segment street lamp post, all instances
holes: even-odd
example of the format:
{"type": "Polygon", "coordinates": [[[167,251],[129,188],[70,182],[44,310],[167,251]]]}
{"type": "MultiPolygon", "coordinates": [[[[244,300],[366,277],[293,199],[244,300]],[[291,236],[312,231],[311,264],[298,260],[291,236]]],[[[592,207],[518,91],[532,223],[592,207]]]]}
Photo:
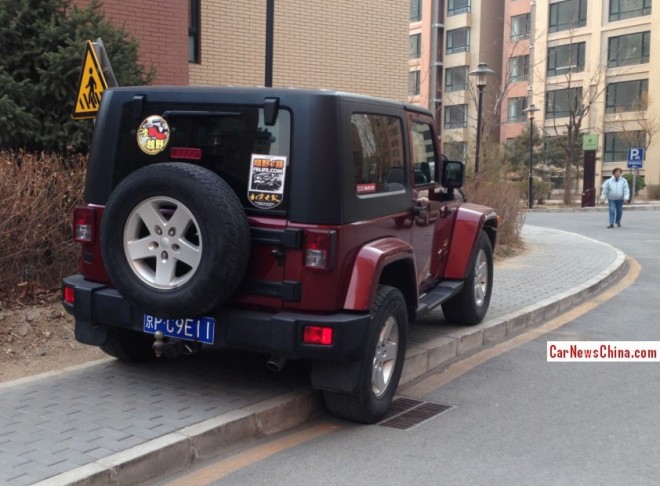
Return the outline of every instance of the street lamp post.
{"type": "Polygon", "coordinates": [[[273,69],[273,48],[274,26],[274,11],[275,9],[274,0],[267,0],[266,23],[266,42],[265,65],[265,87],[272,87],[273,69]]]}
{"type": "Polygon", "coordinates": [[[486,76],[496,73],[486,66],[488,65],[484,62],[480,62],[477,68],[469,73],[470,76],[475,76],[477,80],[476,85],[478,89],[478,103],[477,126],[476,148],[475,159],[475,176],[478,172],[479,168],[480,147],[481,139],[482,111],[482,105],[483,91],[486,85],[486,76]]]}
{"type": "Polygon", "coordinates": [[[528,114],[530,123],[530,132],[529,155],[529,175],[528,198],[528,205],[529,209],[533,208],[534,195],[533,186],[533,127],[534,113],[540,110],[533,105],[535,104],[530,104],[528,108],[524,109],[523,112],[528,114]]]}

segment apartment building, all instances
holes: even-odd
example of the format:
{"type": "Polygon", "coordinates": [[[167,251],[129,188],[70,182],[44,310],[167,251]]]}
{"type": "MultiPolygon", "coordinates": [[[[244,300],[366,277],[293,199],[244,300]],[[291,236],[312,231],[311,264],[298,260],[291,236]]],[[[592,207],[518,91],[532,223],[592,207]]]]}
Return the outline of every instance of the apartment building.
{"type": "MultiPolygon", "coordinates": [[[[273,62],[272,85],[279,87],[320,88],[340,90],[406,101],[408,60],[405,41],[409,30],[408,4],[399,0],[335,0],[331,2],[319,2],[312,0],[273,0],[274,10],[273,62]]],[[[265,59],[267,0],[253,0],[234,2],[223,0],[162,0],[156,3],[119,0],[104,0],[101,8],[114,25],[123,27],[140,42],[141,63],[157,67],[156,85],[243,85],[252,86],[265,84],[265,59]]],[[[90,0],[73,0],[79,6],[89,5],[90,0]]]]}
{"type": "MultiPolygon", "coordinates": [[[[529,127],[529,120],[524,110],[532,103],[539,111],[535,113],[534,124],[547,138],[565,133],[569,117],[577,112],[580,117],[580,134],[598,135],[594,181],[597,188],[616,166],[626,169],[629,148],[643,147],[646,154],[640,174],[645,176],[646,184],[660,184],[660,131],[659,98],[653,94],[660,92],[660,51],[652,49],[653,32],[660,32],[660,9],[652,9],[652,0],[444,0],[411,0],[409,80],[409,100],[436,110],[442,133],[443,151],[448,155],[469,160],[473,159],[477,120],[477,93],[469,73],[482,61],[495,71],[484,92],[483,113],[484,131],[489,133],[490,140],[505,145],[529,127]],[[492,118],[496,118],[499,131],[487,125],[492,118]],[[589,109],[581,115],[578,102],[589,109]]],[[[537,164],[544,166],[542,153],[537,164]]]]}
{"type": "Polygon", "coordinates": [[[491,0],[482,2],[474,0],[411,0],[409,83],[409,100],[427,107],[435,112],[442,136],[443,152],[450,157],[465,160],[473,159],[469,154],[474,153],[478,118],[478,97],[474,81],[469,75],[482,61],[498,75],[492,76],[483,93],[482,110],[482,131],[490,140],[499,140],[500,125],[498,115],[497,95],[499,87],[499,76],[502,71],[503,25],[504,0],[491,0]]]}
{"type": "MultiPolygon", "coordinates": [[[[628,148],[641,147],[646,149],[646,156],[639,174],[644,175],[647,184],[660,184],[660,119],[657,114],[660,101],[653,93],[660,93],[660,51],[652,48],[652,37],[660,31],[660,9],[652,10],[652,0],[552,0],[548,1],[506,0],[506,6],[505,41],[510,43],[509,50],[504,52],[503,60],[509,59],[509,65],[526,66],[529,80],[512,87],[503,106],[501,140],[503,144],[520,133],[527,122],[522,112],[531,102],[539,109],[535,117],[535,125],[549,137],[565,133],[569,118],[577,114],[581,121],[580,133],[599,136],[596,154],[595,187],[610,176],[614,167],[627,168],[628,148]],[[528,16],[529,40],[518,39],[519,25],[525,24],[522,16],[528,16]],[[516,64],[514,59],[526,56],[528,62],[516,64]]],[[[509,79],[513,78],[517,70],[509,69],[509,79]]]]}

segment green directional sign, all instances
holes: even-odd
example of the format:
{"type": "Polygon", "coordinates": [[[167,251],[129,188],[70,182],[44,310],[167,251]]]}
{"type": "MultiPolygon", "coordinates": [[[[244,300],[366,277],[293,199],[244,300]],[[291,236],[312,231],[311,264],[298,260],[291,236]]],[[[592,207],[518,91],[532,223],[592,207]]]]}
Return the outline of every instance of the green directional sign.
{"type": "Polygon", "coordinates": [[[586,151],[597,150],[598,146],[598,134],[588,134],[583,136],[583,150],[586,151]]]}

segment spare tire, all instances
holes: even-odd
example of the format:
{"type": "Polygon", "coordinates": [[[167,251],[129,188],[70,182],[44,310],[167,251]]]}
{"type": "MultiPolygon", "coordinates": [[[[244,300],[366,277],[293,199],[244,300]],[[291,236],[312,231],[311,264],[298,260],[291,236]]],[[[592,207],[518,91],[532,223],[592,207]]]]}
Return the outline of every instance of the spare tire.
{"type": "Polygon", "coordinates": [[[248,221],[239,199],[231,188],[221,177],[205,168],[186,163],[161,163],[144,167],[127,176],[113,191],[106,205],[101,226],[101,249],[107,271],[113,283],[122,296],[138,308],[152,315],[164,318],[196,317],[217,307],[230,297],[244,278],[250,254],[250,238],[248,221]]]}

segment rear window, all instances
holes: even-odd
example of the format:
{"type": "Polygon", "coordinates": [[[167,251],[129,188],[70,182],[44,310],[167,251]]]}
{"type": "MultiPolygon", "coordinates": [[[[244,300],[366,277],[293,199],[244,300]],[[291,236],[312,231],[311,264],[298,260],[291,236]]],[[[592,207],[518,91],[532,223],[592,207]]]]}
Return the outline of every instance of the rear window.
{"type": "Polygon", "coordinates": [[[148,105],[145,113],[150,119],[135,119],[132,114],[132,104],[125,107],[117,156],[120,163],[116,163],[114,177],[115,184],[136,169],[151,164],[171,161],[188,162],[208,168],[223,178],[233,189],[247,210],[261,211],[287,211],[287,190],[290,149],[291,115],[287,110],[280,108],[275,125],[267,126],[264,122],[264,109],[257,107],[207,105],[199,106],[148,105]]]}

